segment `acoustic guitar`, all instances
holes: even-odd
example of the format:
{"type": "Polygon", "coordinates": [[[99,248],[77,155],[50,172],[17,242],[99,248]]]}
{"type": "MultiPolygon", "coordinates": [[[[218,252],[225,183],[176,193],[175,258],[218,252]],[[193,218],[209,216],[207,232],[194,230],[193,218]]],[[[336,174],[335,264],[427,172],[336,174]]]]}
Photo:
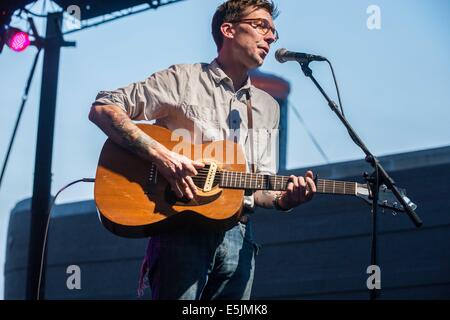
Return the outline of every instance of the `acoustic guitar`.
{"type": "MultiPolygon", "coordinates": [[[[241,145],[228,140],[199,144],[192,144],[181,136],[176,136],[169,130],[158,126],[146,124],[137,124],[145,133],[162,144],[168,149],[198,161],[205,163],[205,167],[197,170],[199,174],[192,177],[197,189],[194,199],[178,198],[165,178],[159,174],[155,164],[139,157],[108,139],[102,149],[96,174],[94,195],[101,222],[110,231],[119,236],[133,238],[146,237],[175,228],[183,227],[188,223],[198,224],[208,228],[225,229],[235,225],[242,211],[245,190],[286,190],[289,176],[255,174],[246,172],[245,157],[241,145]]],[[[346,195],[356,196],[371,204],[371,198],[368,185],[355,182],[316,179],[317,192],[325,194],[346,195]]],[[[378,205],[400,212],[404,210],[387,188],[380,188],[378,205]]],[[[401,189],[402,195],[412,208],[415,208],[401,189]]]]}

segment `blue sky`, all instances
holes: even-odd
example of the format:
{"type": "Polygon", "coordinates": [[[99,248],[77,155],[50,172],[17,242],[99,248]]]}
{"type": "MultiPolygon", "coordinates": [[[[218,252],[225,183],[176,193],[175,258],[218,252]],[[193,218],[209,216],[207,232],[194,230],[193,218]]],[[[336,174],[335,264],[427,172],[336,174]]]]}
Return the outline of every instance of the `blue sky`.
{"type": "MultiPolygon", "coordinates": [[[[347,118],[372,152],[377,155],[383,155],[450,145],[450,95],[449,91],[450,75],[450,2],[446,0],[370,0],[318,1],[280,0],[277,3],[281,13],[275,22],[280,34],[280,41],[272,46],[272,54],[278,48],[319,54],[327,57],[333,62],[340,86],[347,118]],[[381,11],[381,30],[368,30],[366,23],[369,16],[366,12],[369,5],[377,5],[381,11]]],[[[66,36],[66,40],[77,41],[77,48],[64,48],[61,54],[55,132],[53,163],[53,193],[67,183],[80,178],[94,176],[99,153],[105,137],[86,117],[98,90],[113,89],[145,78],[152,73],[177,63],[209,62],[215,57],[216,51],[210,32],[210,19],[221,0],[188,0],[183,2],[132,16],[66,36]]],[[[331,162],[335,162],[362,158],[362,153],[351,141],[346,131],[311,82],[302,74],[296,63],[278,64],[271,53],[261,70],[281,76],[292,84],[291,105],[299,111],[331,162]]],[[[17,201],[31,197],[42,63],[41,57],[4,180],[0,190],[0,271],[3,275],[6,228],[9,214],[17,201]]],[[[4,159],[24,88],[36,49],[31,47],[21,53],[14,53],[6,47],[0,56],[0,161],[4,159]]],[[[288,168],[323,164],[324,160],[314,146],[292,111],[289,115],[288,168]]],[[[58,203],[93,199],[93,185],[77,185],[61,194],[58,203]]],[[[311,63],[315,76],[331,96],[336,100],[331,76],[326,64],[311,63]]],[[[42,6],[39,2],[33,9],[39,11],[42,6]]],[[[38,27],[42,30],[43,21],[38,21],[38,27]]],[[[0,276],[0,290],[4,286],[0,276]]]]}

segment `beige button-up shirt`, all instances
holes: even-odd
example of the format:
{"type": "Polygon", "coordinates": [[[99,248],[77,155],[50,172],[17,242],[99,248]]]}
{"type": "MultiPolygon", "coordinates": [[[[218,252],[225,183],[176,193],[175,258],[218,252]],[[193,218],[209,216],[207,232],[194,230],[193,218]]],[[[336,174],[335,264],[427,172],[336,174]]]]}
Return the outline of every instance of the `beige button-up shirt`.
{"type": "MultiPolygon", "coordinates": [[[[94,104],[111,104],[121,107],[129,115],[132,120],[155,120],[155,124],[165,127],[172,131],[182,128],[192,133],[193,143],[199,143],[218,140],[235,139],[244,147],[248,169],[251,163],[255,164],[256,173],[277,174],[278,144],[279,105],[269,94],[253,86],[249,78],[244,86],[235,91],[232,81],[219,66],[215,59],[211,64],[200,63],[174,65],[167,69],[155,73],[145,80],[111,91],[101,91],[97,96],[94,104]],[[253,122],[254,162],[251,158],[247,111],[247,92],[249,92],[252,108],[253,122]]],[[[254,206],[253,196],[246,196],[244,202],[246,208],[252,210],[254,206]]]]}

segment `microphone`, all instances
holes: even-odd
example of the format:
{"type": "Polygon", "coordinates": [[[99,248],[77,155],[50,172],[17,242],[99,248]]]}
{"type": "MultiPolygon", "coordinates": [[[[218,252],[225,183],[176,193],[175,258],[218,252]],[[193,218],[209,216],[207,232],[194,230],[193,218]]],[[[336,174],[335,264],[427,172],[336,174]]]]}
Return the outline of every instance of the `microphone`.
{"type": "Polygon", "coordinates": [[[279,48],[275,53],[275,57],[278,62],[283,63],[287,62],[288,61],[296,61],[300,63],[307,63],[313,61],[326,61],[326,58],[322,57],[322,56],[303,53],[297,52],[291,52],[284,48],[279,48]]]}

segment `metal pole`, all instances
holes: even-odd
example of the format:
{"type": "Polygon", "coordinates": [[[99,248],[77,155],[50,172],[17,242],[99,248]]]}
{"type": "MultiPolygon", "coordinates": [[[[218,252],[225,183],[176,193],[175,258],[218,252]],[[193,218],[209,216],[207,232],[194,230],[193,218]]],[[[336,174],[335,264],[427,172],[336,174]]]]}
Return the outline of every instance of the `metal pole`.
{"type": "MultiPolygon", "coordinates": [[[[62,20],[62,12],[56,12],[47,14],[46,36],[44,43],[44,57],[41,88],[40,104],[36,151],[34,177],[33,192],[31,208],[31,217],[28,261],[26,298],[30,300],[36,300],[38,297],[38,288],[40,268],[40,264],[43,252],[43,245],[46,222],[50,203],[51,183],[51,175],[55,114],[56,104],[60,50],[63,44],[60,35],[60,28],[62,20]]],[[[44,258],[42,282],[40,296],[44,297],[45,273],[45,256],[44,258]]]]}

